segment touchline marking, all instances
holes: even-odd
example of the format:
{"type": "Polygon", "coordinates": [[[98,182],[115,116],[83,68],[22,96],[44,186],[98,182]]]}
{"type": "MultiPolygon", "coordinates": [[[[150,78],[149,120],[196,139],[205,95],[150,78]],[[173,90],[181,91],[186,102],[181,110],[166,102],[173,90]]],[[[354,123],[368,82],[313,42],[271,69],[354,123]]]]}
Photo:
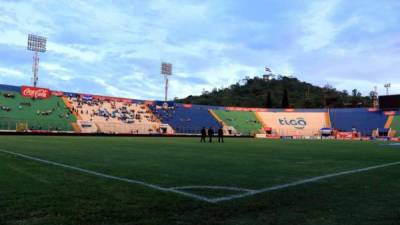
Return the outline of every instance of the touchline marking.
{"type": "Polygon", "coordinates": [[[55,162],[34,157],[23,154],[10,151],[2,149],[0,149],[0,152],[5,153],[16,156],[47,164],[61,167],[77,171],[88,174],[115,180],[126,182],[128,183],[141,185],[150,188],[157,190],[166,192],[170,192],[183,195],[192,198],[200,200],[207,202],[213,203],[212,199],[202,196],[186,192],[168,188],[166,188],[156,185],[137,180],[130,179],[106,174],[90,170],[72,166],[65,164],[55,162]]]}
{"type": "Polygon", "coordinates": [[[42,159],[35,157],[2,149],[0,149],[0,152],[43,163],[47,164],[61,167],[73,170],[92,175],[133,184],[136,184],[153,189],[165,192],[169,192],[179,194],[191,198],[199,200],[210,203],[215,203],[237,199],[246,197],[262,193],[283,189],[300,185],[308,183],[316,182],[322,180],[349,174],[358,173],[367,171],[396,165],[400,165],[400,161],[372,166],[363,168],[345,171],[314,177],[293,182],[264,188],[256,190],[254,190],[243,188],[220,186],[187,186],[175,187],[167,188],[137,180],[114,176],[90,170],[42,159]],[[203,196],[194,194],[180,190],[185,190],[187,189],[216,189],[240,191],[245,192],[245,193],[226,196],[224,197],[210,198],[203,196]]]}

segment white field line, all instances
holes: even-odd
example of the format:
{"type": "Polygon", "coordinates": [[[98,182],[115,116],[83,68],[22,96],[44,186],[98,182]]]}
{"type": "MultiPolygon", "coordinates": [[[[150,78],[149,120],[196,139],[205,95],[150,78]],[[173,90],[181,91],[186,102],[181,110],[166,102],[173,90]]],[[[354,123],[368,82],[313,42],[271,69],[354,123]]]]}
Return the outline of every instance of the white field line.
{"type": "Polygon", "coordinates": [[[392,162],[394,163],[389,163],[372,166],[363,168],[334,173],[329,174],[310,178],[297,181],[285,184],[284,184],[268,187],[261,189],[241,194],[233,195],[224,197],[216,198],[211,199],[214,203],[236,199],[250,196],[258,194],[287,188],[304,184],[318,181],[331,178],[350,174],[363,172],[367,171],[396,165],[400,165],[400,162],[392,162]]]}
{"type": "Polygon", "coordinates": [[[250,192],[255,191],[255,190],[244,188],[235,187],[225,186],[211,186],[207,185],[203,186],[199,185],[193,185],[189,186],[184,186],[172,187],[168,189],[177,190],[195,189],[206,189],[223,190],[228,190],[242,192],[250,192]]]}
{"type": "Polygon", "coordinates": [[[156,185],[137,180],[114,176],[81,168],[51,161],[38,158],[6,150],[0,149],[0,152],[8,154],[35,161],[47,164],[61,167],[77,171],[88,174],[97,176],[114,180],[126,182],[128,183],[141,185],[149,188],[165,192],[170,192],[186,196],[192,198],[212,203],[213,201],[210,199],[206,197],[186,192],[173,189],[166,188],[156,185]]]}
{"type": "Polygon", "coordinates": [[[216,203],[224,201],[228,201],[267,192],[278,190],[318,181],[335,177],[377,169],[396,165],[400,165],[400,161],[372,166],[358,169],[351,170],[319,176],[288,183],[264,188],[257,190],[253,190],[242,188],[231,187],[217,186],[187,186],[167,188],[152,184],[137,180],[129,179],[110,175],[76,167],[42,159],[18,153],[6,150],[0,149],[0,152],[36,161],[77,171],[84,173],[106,178],[144,186],[150,188],[157,190],[166,192],[170,192],[182,195],[195,199],[211,203],[216,203]],[[245,192],[245,193],[216,198],[210,198],[179,190],[190,189],[200,189],[198,188],[213,189],[221,189],[241,191],[245,192]]]}

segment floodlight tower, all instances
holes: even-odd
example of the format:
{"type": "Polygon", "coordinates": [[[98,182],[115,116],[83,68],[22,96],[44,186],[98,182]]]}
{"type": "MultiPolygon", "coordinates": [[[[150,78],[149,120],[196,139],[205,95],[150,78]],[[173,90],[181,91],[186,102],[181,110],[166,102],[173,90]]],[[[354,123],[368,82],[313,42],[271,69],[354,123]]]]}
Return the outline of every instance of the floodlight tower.
{"type": "Polygon", "coordinates": [[[379,105],[378,94],[377,86],[374,86],[374,91],[373,89],[372,93],[373,107],[376,108],[378,108],[379,105]]]}
{"type": "Polygon", "coordinates": [[[44,37],[39,36],[31,34],[30,35],[29,33],[28,38],[27,50],[33,51],[34,52],[32,69],[33,75],[32,79],[33,85],[35,88],[37,85],[38,80],[39,58],[39,52],[43,52],[42,53],[46,52],[46,45],[47,39],[44,37]]]}
{"type": "Polygon", "coordinates": [[[385,89],[386,87],[386,95],[389,95],[389,90],[391,86],[391,83],[386,83],[387,84],[384,84],[385,89]]]}
{"type": "Polygon", "coordinates": [[[172,65],[173,64],[169,63],[162,62],[161,67],[161,74],[164,75],[165,85],[165,102],[167,102],[168,98],[168,80],[170,75],[171,77],[172,73],[172,65]]]}

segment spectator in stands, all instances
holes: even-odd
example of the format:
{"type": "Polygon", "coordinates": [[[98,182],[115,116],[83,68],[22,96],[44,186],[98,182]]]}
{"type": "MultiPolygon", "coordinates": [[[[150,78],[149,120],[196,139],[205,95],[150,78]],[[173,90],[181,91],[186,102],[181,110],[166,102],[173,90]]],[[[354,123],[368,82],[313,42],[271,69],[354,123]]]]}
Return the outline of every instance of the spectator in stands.
{"type": "Polygon", "coordinates": [[[204,126],[201,130],[201,142],[206,142],[206,137],[207,133],[205,128],[204,126]]]}
{"type": "Polygon", "coordinates": [[[5,93],[2,95],[6,98],[15,98],[15,95],[12,93],[5,93]]]}
{"type": "Polygon", "coordinates": [[[214,135],[214,131],[212,127],[211,127],[208,129],[209,143],[212,143],[212,139],[214,135]]]}
{"type": "Polygon", "coordinates": [[[221,142],[224,143],[223,135],[223,131],[222,126],[218,129],[218,142],[221,143],[221,142]]]}
{"type": "Polygon", "coordinates": [[[0,109],[8,112],[12,110],[10,109],[12,108],[4,106],[0,106],[0,109]]]}

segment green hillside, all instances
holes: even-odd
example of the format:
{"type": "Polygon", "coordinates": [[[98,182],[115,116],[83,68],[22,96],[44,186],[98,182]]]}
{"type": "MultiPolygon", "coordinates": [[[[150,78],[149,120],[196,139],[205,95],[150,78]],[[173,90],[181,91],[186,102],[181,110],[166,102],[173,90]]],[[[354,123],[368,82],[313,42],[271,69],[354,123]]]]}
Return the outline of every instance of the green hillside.
{"type": "Polygon", "coordinates": [[[337,90],[333,87],[326,85],[323,87],[316,86],[306,82],[303,82],[295,78],[280,76],[276,79],[266,80],[257,77],[253,78],[249,78],[225,88],[219,89],[214,89],[210,92],[204,91],[202,95],[198,96],[191,96],[181,99],[176,99],[176,102],[194,104],[214,105],[229,106],[278,108],[282,107],[283,93],[287,89],[289,107],[300,108],[344,107],[370,107],[372,102],[369,96],[364,97],[355,89],[350,92],[343,90],[344,91],[337,90]],[[269,92],[270,98],[267,97],[269,92]]]}

